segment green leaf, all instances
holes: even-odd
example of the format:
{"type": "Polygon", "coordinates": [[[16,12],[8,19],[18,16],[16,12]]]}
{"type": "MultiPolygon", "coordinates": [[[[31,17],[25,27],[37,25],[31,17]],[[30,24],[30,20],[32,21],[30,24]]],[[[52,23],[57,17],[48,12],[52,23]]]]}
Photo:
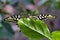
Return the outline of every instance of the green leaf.
{"type": "Polygon", "coordinates": [[[39,40],[41,39],[33,38],[29,38],[29,40],[39,40]]]}
{"type": "Polygon", "coordinates": [[[20,19],[18,22],[19,27],[20,27],[22,32],[27,36],[31,38],[41,38],[45,37],[51,40],[50,32],[49,31],[47,26],[43,21],[39,20],[35,20],[27,18],[27,20],[25,17],[24,19],[20,19]]]}
{"type": "Polygon", "coordinates": [[[60,40],[60,31],[55,31],[53,32],[52,33],[52,40],[60,40]]]}

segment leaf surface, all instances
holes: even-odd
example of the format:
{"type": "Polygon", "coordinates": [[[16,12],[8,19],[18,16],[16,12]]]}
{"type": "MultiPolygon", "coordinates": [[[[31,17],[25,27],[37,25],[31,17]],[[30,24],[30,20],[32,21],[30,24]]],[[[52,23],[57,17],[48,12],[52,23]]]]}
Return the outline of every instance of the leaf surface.
{"type": "Polygon", "coordinates": [[[27,18],[28,19],[25,18],[20,20],[19,19],[18,24],[22,32],[27,36],[31,38],[41,38],[45,37],[51,40],[50,33],[47,26],[43,21],[39,20],[35,20],[27,18]]]}

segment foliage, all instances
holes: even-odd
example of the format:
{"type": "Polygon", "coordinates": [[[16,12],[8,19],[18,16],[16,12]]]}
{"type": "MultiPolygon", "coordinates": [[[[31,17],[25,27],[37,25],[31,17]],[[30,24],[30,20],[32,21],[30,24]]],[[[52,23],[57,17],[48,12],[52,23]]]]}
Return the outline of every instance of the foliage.
{"type": "Polygon", "coordinates": [[[29,37],[30,40],[39,40],[43,38],[48,38],[50,40],[60,40],[60,31],[56,31],[52,32],[52,35],[50,32],[47,26],[43,21],[39,20],[35,20],[27,18],[28,19],[25,18],[20,20],[19,19],[18,24],[20,28],[22,33],[23,32],[25,35],[25,36],[29,37]]]}
{"type": "Polygon", "coordinates": [[[52,33],[52,40],[60,40],[60,31],[55,31],[53,32],[52,33]]]}
{"type": "Polygon", "coordinates": [[[25,18],[20,20],[19,19],[18,24],[24,34],[31,38],[34,38],[32,39],[36,38],[39,39],[37,38],[41,38],[45,37],[51,40],[51,38],[49,30],[47,27],[47,26],[43,21],[39,20],[35,20],[27,18],[26,20],[25,18]]]}

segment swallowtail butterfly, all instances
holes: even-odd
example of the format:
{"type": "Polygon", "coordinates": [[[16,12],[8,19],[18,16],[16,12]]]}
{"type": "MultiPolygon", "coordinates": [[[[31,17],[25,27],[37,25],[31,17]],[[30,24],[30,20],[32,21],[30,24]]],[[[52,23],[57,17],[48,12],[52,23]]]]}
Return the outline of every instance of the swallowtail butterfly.
{"type": "MultiPolygon", "coordinates": [[[[40,14],[37,16],[29,16],[29,18],[37,19],[42,20],[53,19],[55,18],[55,16],[48,14],[40,14]]],[[[19,15],[15,15],[8,17],[4,19],[4,21],[11,22],[17,22],[20,18],[21,20],[21,16],[19,15]]]]}

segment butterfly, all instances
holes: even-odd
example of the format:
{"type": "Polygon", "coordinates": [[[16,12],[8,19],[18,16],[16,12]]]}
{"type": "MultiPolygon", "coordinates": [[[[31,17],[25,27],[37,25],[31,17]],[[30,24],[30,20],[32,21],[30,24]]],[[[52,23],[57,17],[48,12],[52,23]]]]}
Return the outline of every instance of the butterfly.
{"type": "MultiPolygon", "coordinates": [[[[56,16],[49,14],[40,14],[36,16],[29,16],[28,18],[38,19],[41,20],[45,20],[52,19],[56,18],[56,16]]],[[[9,22],[16,22],[20,19],[23,18],[19,15],[14,15],[9,17],[8,17],[4,19],[4,21],[9,22]]]]}

